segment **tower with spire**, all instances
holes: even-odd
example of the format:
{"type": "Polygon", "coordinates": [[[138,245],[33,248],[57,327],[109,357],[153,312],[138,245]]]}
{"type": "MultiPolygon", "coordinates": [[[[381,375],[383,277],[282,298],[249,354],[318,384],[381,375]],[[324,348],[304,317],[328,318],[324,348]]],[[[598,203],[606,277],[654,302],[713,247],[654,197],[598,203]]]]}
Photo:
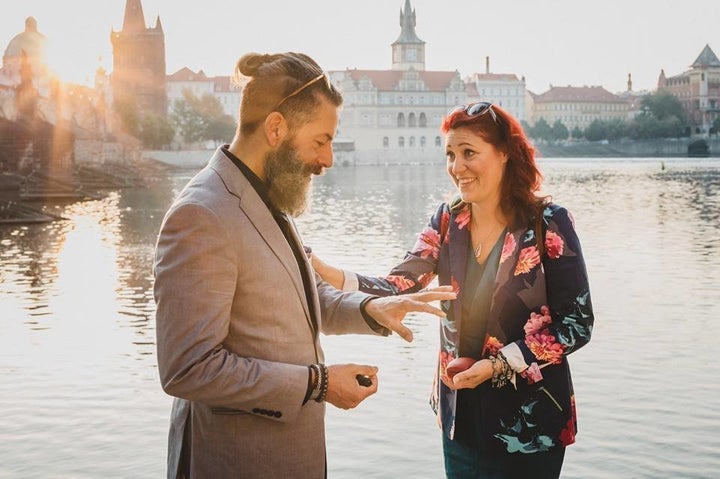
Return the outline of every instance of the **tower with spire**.
{"type": "Polygon", "coordinates": [[[416,20],[415,10],[411,8],[410,0],[405,0],[404,8],[400,12],[400,21],[401,31],[399,36],[396,41],[392,44],[392,70],[407,70],[414,69],[420,71],[425,71],[425,42],[420,39],[415,32],[416,20]]]}
{"type": "Polygon", "coordinates": [[[126,0],[122,30],[117,32],[112,30],[110,35],[113,51],[113,70],[111,76],[112,91],[115,105],[132,103],[142,112],[151,112],[163,115],[167,114],[167,98],[165,89],[166,69],[164,33],[159,15],[153,28],[146,27],[141,0],[126,0]]]}
{"type": "Polygon", "coordinates": [[[677,97],[683,106],[686,116],[685,120],[692,130],[692,134],[707,135],[715,120],[720,117],[720,60],[707,43],[689,69],[679,75],[667,76],[662,69],[658,82],[658,90],[666,91],[677,97]]]}

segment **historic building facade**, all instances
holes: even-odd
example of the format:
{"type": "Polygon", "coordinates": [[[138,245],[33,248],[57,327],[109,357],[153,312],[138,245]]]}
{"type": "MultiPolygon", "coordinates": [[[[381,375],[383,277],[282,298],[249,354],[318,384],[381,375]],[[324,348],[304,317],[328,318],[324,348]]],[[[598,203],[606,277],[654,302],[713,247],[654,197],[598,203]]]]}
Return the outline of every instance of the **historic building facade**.
{"type": "Polygon", "coordinates": [[[167,113],[167,98],[165,89],[166,69],[164,32],[158,15],[154,28],[146,27],[141,0],[126,0],[122,30],[117,32],[113,30],[110,36],[113,52],[113,70],[111,76],[111,87],[115,104],[130,102],[136,104],[141,111],[148,111],[163,115],[167,113]]]}
{"type": "Polygon", "coordinates": [[[342,91],[345,99],[335,143],[336,159],[339,163],[360,164],[408,163],[440,163],[444,161],[444,147],[439,130],[442,119],[453,106],[466,103],[468,99],[468,90],[458,71],[429,71],[425,69],[425,43],[416,34],[416,15],[409,0],[405,0],[404,8],[400,11],[400,35],[392,45],[392,64],[390,70],[365,70],[351,69],[329,72],[331,79],[342,91]]]}
{"type": "Polygon", "coordinates": [[[237,121],[239,117],[242,87],[234,84],[230,76],[217,76],[209,77],[201,70],[195,72],[185,67],[166,77],[166,89],[168,104],[168,113],[172,113],[175,101],[184,98],[183,93],[186,89],[198,98],[208,94],[217,98],[223,109],[224,113],[230,115],[237,121]]]}
{"type": "Polygon", "coordinates": [[[692,134],[707,134],[715,119],[720,116],[720,61],[708,44],[706,45],[697,58],[686,72],[672,77],[666,77],[663,69],[660,74],[657,87],[659,91],[668,91],[679,99],[683,106],[686,114],[686,120],[692,130],[692,134]]]}
{"type": "Polygon", "coordinates": [[[475,73],[465,79],[469,96],[467,101],[489,101],[502,107],[519,120],[525,120],[527,116],[526,113],[526,86],[524,77],[520,78],[515,74],[509,73],[497,73],[491,72],[490,65],[490,58],[486,56],[486,67],[484,73],[475,73]]]}
{"type": "Polygon", "coordinates": [[[612,93],[601,86],[584,86],[580,87],[570,86],[559,87],[551,86],[549,90],[541,94],[533,96],[532,125],[542,118],[552,126],[559,119],[570,131],[577,127],[582,130],[589,126],[591,122],[597,119],[606,121],[616,119],[626,120],[628,117],[629,103],[626,98],[612,93]]]}

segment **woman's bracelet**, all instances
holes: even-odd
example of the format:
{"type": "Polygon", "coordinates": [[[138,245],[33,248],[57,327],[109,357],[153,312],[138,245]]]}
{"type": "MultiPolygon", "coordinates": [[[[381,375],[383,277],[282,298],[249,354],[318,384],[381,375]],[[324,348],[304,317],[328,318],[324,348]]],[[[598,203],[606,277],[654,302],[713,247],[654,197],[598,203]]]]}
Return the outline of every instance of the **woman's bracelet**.
{"type": "Polygon", "coordinates": [[[512,377],[514,373],[502,352],[498,352],[497,356],[490,356],[489,358],[492,364],[493,373],[491,381],[491,386],[495,388],[500,388],[506,385],[512,377]],[[496,363],[500,365],[499,370],[495,368],[496,363]]]}

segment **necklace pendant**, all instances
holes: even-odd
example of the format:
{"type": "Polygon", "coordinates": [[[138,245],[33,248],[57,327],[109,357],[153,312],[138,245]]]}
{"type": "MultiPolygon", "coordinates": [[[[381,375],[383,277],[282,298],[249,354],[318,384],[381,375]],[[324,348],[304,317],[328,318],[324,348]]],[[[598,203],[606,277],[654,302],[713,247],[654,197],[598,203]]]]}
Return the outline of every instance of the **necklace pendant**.
{"type": "Polygon", "coordinates": [[[474,253],[475,257],[478,258],[479,258],[482,252],[482,243],[479,243],[477,247],[475,248],[474,253]]]}

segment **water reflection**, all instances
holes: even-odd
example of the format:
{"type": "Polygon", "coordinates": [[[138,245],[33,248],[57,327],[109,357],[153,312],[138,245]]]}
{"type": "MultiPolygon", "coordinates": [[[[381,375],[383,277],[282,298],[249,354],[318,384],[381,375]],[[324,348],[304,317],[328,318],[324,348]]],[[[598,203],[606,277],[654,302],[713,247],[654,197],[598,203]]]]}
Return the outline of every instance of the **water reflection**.
{"type": "MultiPolygon", "coordinates": [[[[573,211],[587,260],[598,321],[592,343],[572,357],[580,418],[578,444],[569,449],[564,477],[711,477],[720,467],[720,445],[716,432],[720,424],[720,410],[716,407],[720,384],[707,378],[717,352],[720,270],[720,248],[715,240],[720,228],[720,163],[716,160],[567,160],[541,160],[546,189],[556,201],[573,211]]],[[[186,171],[89,202],[47,205],[69,220],[43,225],[0,227],[0,405],[1,477],[162,477],[170,399],[160,391],[156,373],[151,268],[155,240],[165,209],[194,172],[186,171]]],[[[397,338],[323,337],[328,362],[372,363],[380,367],[381,391],[353,412],[328,408],[328,443],[331,478],[385,477],[389,463],[397,477],[442,477],[440,436],[427,404],[437,351],[437,318],[418,314],[407,319],[416,337],[411,345],[397,338]]],[[[334,168],[315,182],[313,210],[297,221],[306,242],[322,257],[346,268],[370,274],[382,274],[401,259],[438,204],[454,191],[442,165],[424,166],[334,168]]]]}

